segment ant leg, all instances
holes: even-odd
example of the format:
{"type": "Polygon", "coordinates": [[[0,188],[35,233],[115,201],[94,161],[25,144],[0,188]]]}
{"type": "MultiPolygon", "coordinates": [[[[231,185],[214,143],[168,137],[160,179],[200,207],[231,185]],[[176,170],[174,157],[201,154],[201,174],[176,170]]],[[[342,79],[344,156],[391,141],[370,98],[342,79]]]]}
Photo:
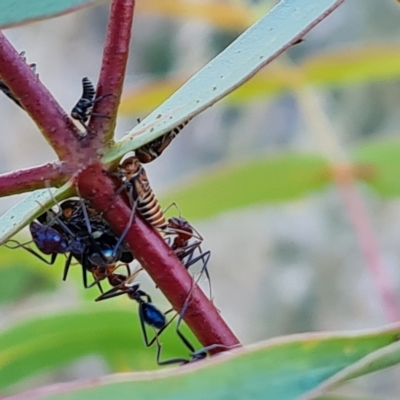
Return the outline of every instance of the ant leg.
{"type": "MultiPolygon", "coordinates": [[[[185,267],[187,270],[198,261],[201,259],[203,261],[203,265],[200,272],[199,277],[199,279],[204,272],[205,274],[209,284],[209,296],[211,300],[212,298],[212,291],[211,280],[207,266],[211,256],[211,252],[210,250],[206,251],[208,252],[202,253],[198,256],[194,258],[191,258],[193,254],[192,252],[190,255],[187,263],[185,263],[185,267]]],[[[201,251],[201,249],[199,246],[199,250],[201,251]]]]}
{"type": "Polygon", "coordinates": [[[137,201],[136,199],[132,206],[132,210],[128,223],[123,232],[119,238],[114,248],[113,255],[115,258],[115,254],[122,244],[134,220],[135,216],[137,201]]]}
{"type": "Polygon", "coordinates": [[[25,245],[32,242],[23,243],[25,244],[19,244],[17,241],[13,240],[9,240],[18,243],[18,245],[14,247],[9,246],[5,242],[4,246],[11,249],[22,248],[24,249],[42,261],[49,265],[53,265],[54,264],[59,253],[52,253],[51,256],[50,261],[46,259],[40,254],[34,250],[25,245]]]}
{"type": "Polygon", "coordinates": [[[69,270],[70,265],[72,260],[73,255],[71,252],[68,256],[68,257],[64,266],[64,268],[62,280],[65,281],[67,277],[69,270]]]}
{"type": "Polygon", "coordinates": [[[159,366],[169,365],[176,364],[186,364],[190,362],[190,360],[189,359],[179,358],[175,358],[167,360],[161,361],[161,354],[162,346],[158,339],[158,337],[156,341],[157,345],[157,350],[156,361],[159,366]]]}

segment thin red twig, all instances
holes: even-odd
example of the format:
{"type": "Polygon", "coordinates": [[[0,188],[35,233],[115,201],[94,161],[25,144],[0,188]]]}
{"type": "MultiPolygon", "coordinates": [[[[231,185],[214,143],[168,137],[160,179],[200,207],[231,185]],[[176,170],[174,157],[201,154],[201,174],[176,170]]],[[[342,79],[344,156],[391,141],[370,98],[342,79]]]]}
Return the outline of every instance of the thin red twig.
{"type": "Polygon", "coordinates": [[[111,117],[110,119],[102,117],[93,117],[89,127],[89,137],[92,137],[101,142],[100,147],[104,146],[112,140],[116,123],[116,116],[121,97],[130,44],[131,32],[135,2],[134,0],[114,0],[111,6],[110,16],[100,75],[97,90],[97,96],[107,96],[101,101],[96,103],[94,109],[94,113],[111,117]]]}
{"type": "MultiPolygon", "coordinates": [[[[210,353],[217,353],[239,345],[240,343],[211,302],[194,282],[182,264],[158,233],[149,226],[137,215],[128,232],[125,240],[129,245],[135,257],[146,270],[177,312],[180,312],[189,293],[191,297],[184,315],[184,319],[198,339],[205,347],[215,344],[220,344],[227,347],[213,349],[210,353]]],[[[104,217],[110,224],[112,228],[118,235],[122,234],[131,215],[131,210],[120,196],[115,195],[117,188],[113,181],[108,176],[99,163],[90,166],[80,174],[78,181],[79,189],[82,196],[90,201],[97,210],[104,213],[104,217]]]]}
{"type": "Polygon", "coordinates": [[[400,310],[398,305],[398,301],[395,290],[388,275],[385,267],[382,262],[380,254],[379,247],[364,204],[355,186],[355,180],[345,180],[337,181],[337,185],[345,203],[351,221],[355,230],[361,251],[373,277],[373,281],[381,298],[384,310],[390,322],[395,322],[400,320],[400,310]]]}
{"type": "Polygon", "coordinates": [[[61,160],[72,160],[74,157],[74,153],[71,149],[71,144],[76,143],[79,132],[76,128],[73,123],[48,90],[40,81],[31,69],[21,57],[2,33],[0,31],[0,73],[3,80],[16,96],[38,126],[44,136],[61,160]]]}
{"type": "Polygon", "coordinates": [[[3,174],[0,175],[0,197],[40,189],[48,186],[49,183],[52,186],[59,186],[67,180],[71,174],[71,172],[66,165],[59,162],[55,162],[42,165],[3,174]]]}

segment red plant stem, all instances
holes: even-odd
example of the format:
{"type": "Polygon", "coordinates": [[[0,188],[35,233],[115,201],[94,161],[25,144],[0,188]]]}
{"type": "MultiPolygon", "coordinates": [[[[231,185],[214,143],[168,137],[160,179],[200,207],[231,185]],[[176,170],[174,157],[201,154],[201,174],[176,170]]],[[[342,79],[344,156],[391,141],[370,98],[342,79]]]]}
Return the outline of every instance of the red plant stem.
{"type": "Polygon", "coordinates": [[[373,277],[373,281],[377,287],[377,291],[380,295],[384,310],[390,322],[395,322],[400,320],[400,310],[398,305],[398,301],[395,290],[383,264],[380,256],[379,247],[369,220],[368,214],[364,204],[357,192],[354,180],[345,180],[337,181],[337,185],[341,193],[347,208],[351,221],[356,232],[360,248],[373,277]]]}
{"type": "Polygon", "coordinates": [[[44,136],[61,160],[72,160],[75,152],[70,150],[72,143],[76,143],[79,132],[70,119],[51,94],[35,75],[31,69],[13,47],[3,34],[0,31],[0,72],[2,79],[15,95],[38,126],[44,136]]]}
{"type": "Polygon", "coordinates": [[[58,162],[53,162],[42,165],[3,174],[0,175],[0,197],[4,197],[4,196],[26,192],[47,187],[49,183],[51,186],[59,186],[67,180],[71,174],[71,170],[68,170],[65,164],[58,162]]]}
{"type": "MultiPolygon", "coordinates": [[[[191,297],[183,318],[201,343],[206,347],[215,344],[221,344],[227,348],[214,348],[210,353],[217,353],[241,344],[227,325],[211,302],[194,282],[184,267],[157,232],[144,222],[139,215],[136,215],[125,239],[136,258],[152,278],[176,311],[180,312],[189,293],[191,297]]],[[[122,197],[115,195],[117,188],[113,181],[107,175],[100,164],[95,164],[90,166],[79,175],[78,182],[80,194],[91,202],[96,209],[103,214],[117,235],[121,235],[125,228],[132,212],[122,197]]]]}
{"type": "Polygon", "coordinates": [[[116,123],[116,116],[121,97],[130,44],[131,32],[134,10],[135,0],[113,0],[111,7],[110,15],[107,34],[103,55],[102,65],[97,90],[97,96],[107,95],[103,100],[96,103],[93,112],[102,115],[111,116],[111,119],[93,116],[89,126],[89,137],[96,137],[101,142],[100,147],[106,146],[113,137],[116,123]]]}

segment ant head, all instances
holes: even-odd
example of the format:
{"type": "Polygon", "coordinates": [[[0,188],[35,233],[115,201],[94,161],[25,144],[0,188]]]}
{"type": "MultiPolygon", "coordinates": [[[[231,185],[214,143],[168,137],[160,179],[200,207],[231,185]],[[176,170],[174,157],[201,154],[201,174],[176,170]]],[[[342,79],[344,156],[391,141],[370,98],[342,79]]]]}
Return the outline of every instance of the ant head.
{"type": "Polygon", "coordinates": [[[109,243],[100,242],[95,245],[93,251],[89,251],[88,258],[91,263],[99,267],[106,268],[112,266],[117,262],[119,258],[119,254],[116,254],[114,247],[108,244],[109,243]]]}
{"type": "Polygon", "coordinates": [[[77,200],[66,200],[60,204],[60,207],[62,211],[62,215],[66,220],[70,220],[76,211],[80,209],[81,205],[81,203],[77,200]]]}
{"type": "Polygon", "coordinates": [[[193,237],[193,228],[190,223],[183,218],[181,217],[173,217],[168,220],[168,228],[175,232],[180,238],[183,241],[187,241],[193,237]]]}

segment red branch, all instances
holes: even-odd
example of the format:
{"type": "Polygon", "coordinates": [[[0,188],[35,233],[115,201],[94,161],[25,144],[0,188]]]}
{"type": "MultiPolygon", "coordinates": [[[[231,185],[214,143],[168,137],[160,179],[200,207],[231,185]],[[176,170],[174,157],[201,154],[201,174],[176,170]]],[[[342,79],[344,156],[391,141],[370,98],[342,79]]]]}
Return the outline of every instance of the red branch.
{"type": "Polygon", "coordinates": [[[79,132],[70,119],[51,94],[35,75],[31,69],[13,47],[3,34],[0,31],[0,71],[2,79],[15,95],[38,126],[41,131],[60,159],[65,160],[73,160],[74,152],[70,150],[72,143],[76,143],[79,132]]]}
{"type": "MultiPolygon", "coordinates": [[[[198,286],[194,284],[193,280],[184,267],[161,237],[137,215],[128,232],[125,240],[129,245],[135,257],[146,270],[177,312],[180,311],[189,293],[191,299],[184,314],[184,319],[198,339],[205,347],[215,344],[220,344],[229,347],[239,346],[239,342],[211,302],[207,298],[198,286]]],[[[131,214],[131,210],[122,198],[115,195],[117,188],[113,181],[108,176],[99,163],[89,167],[80,174],[78,181],[80,193],[84,198],[88,199],[99,212],[104,212],[104,216],[116,234],[121,235],[125,228],[131,214]]],[[[216,353],[226,350],[226,348],[215,348],[210,353],[216,353]]]]}
{"type": "Polygon", "coordinates": [[[395,288],[381,259],[379,248],[365,205],[356,189],[355,182],[352,178],[345,180],[337,180],[337,186],[341,193],[351,221],[355,230],[362,254],[368,266],[378,293],[379,293],[384,310],[389,321],[394,322],[399,321],[400,317],[400,310],[398,305],[398,301],[395,288]]]}
{"type": "Polygon", "coordinates": [[[0,197],[40,189],[45,187],[49,184],[52,186],[59,186],[67,180],[71,174],[71,170],[68,170],[67,165],[59,162],[54,162],[42,165],[3,174],[0,175],[0,197]]]}
{"type": "Polygon", "coordinates": [[[89,137],[95,136],[102,146],[106,146],[113,137],[116,123],[116,116],[121,97],[126,67],[129,51],[131,32],[135,2],[134,0],[120,0],[112,2],[105,47],[103,54],[102,66],[97,89],[97,96],[107,95],[102,101],[96,103],[94,109],[95,114],[110,116],[110,119],[102,117],[93,117],[89,126],[89,137]]]}

